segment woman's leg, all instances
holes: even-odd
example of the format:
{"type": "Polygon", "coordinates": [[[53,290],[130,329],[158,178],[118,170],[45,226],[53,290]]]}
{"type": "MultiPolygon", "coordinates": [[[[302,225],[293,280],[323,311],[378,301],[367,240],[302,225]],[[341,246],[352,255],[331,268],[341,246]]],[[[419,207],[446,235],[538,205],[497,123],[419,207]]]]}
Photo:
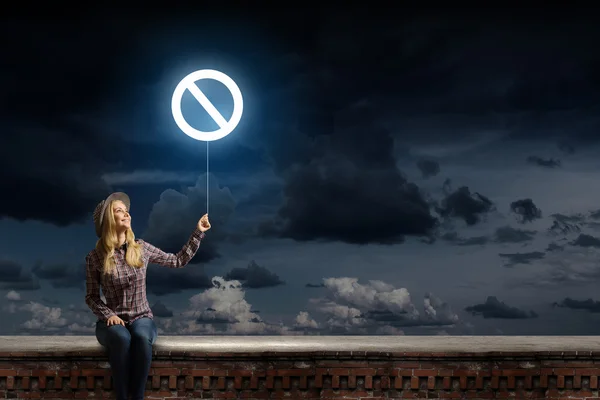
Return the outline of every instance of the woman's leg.
{"type": "Polygon", "coordinates": [[[130,384],[132,400],[144,400],[144,394],[152,359],[152,349],[157,337],[157,328],[154,322],[151,318],[144,317],[135,321],[130,325],[129,330],[131,334],[131,355],[130,364],[131,368],[130,377],[130,384]]]}
{"type": "Polygon", "coordinates": [[[96,325],[96,336],[100,344],[106,348],[112,372],[114,390],[117,400],[128,400],[128,389],[130,365],[130,351],[131,335],[127,328],[121,325],[115,325],[107,326],[105,321],[98,321],[96,325]]]}

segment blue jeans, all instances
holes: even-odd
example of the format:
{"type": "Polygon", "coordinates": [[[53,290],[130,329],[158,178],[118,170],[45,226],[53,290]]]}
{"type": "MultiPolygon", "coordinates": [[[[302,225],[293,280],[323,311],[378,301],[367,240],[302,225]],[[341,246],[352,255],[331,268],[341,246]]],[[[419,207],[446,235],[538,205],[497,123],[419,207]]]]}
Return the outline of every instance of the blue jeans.
{"type": "Polygon", "coordinates": [[[112,373],[115,394],[117,400],[127,400],[130,391],[133,400],[144,400],[144,394],[152,359],[152,347],[157,337],[157,327],[151,318],[143,317],[130,324],[107,326],[105,321],[96,321],[96,336],[99,343],[106,348],[112,373]]]}

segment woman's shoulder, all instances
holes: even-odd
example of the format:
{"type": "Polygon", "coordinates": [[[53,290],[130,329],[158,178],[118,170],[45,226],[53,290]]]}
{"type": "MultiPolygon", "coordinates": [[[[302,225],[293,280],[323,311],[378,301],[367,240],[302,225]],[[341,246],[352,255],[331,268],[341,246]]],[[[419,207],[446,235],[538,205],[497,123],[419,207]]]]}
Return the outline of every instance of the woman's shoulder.
{"type": "Polygon", "coordinates": [[[100,252],[96,249],[94,248],[86,255],[85,260],[87,265],[89,265],[97,267],[102,264],[103,261],[100,252]]]}
{"type": "Polygon", "coordinates": [[[86,259],[93,258],[91,257],[96,257],[98,256],[98,252],[96,248],[95,248],[88,252],[87,256],[86,254],[86,259]]]}
{"type": "Polygon", "coordinates": [[[135,242],[138,245],[141,252],[144,256],[146,254],[148,250],[147,245],[147,241],[146,243],[143,239],[137,238],[136,237],[135,242]]]}
{"type": "Polygon", "coordinates": [[[103,262],[104,257],[104,253],[96,248],[93,248],[86,256],[86,260],[103,262]]]}

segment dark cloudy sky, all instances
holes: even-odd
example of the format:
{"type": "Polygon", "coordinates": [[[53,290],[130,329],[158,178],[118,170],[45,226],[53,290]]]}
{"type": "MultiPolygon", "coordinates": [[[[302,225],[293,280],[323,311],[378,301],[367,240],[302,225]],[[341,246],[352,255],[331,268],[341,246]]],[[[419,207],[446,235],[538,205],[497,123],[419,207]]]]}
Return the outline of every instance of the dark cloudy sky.
{"type": "MultiPolygon", "coordinates": [[[[0,334],[92,334],[95,318],[84,302],[84,258],[96,242],[91,215],[96,203],[113,191],[126,191],[132,199],[133,225],[136,235],[168,251],[178,251],[206,209],[206,144],[182,134],[170,114],[171,95],[179,80],[194,70],[214,67],[236,80],[245,98],[243,118],[233,134],[210,144],[210,215],[213,227],[191,264],[181,271],[150,265],[148,275],[149,298],[162,334],[470,334],[531,335],[600,334],[600,78],[599,27],[590,10],[540,9],[446,10],[356,9],[344,8],[253,10],[179,9],[175,11],[147,10],[120,14],[102,9],[46,17],[4,16],[2,22],[0,177],[0,286],[2,322],[0,334]]],[[[198,84],[225,116],[233,103],[225,89],[212,81],[198,84]]],[[[195,127],[209,131],[214,123],[188,98],[183,102],[195,127]]]]}

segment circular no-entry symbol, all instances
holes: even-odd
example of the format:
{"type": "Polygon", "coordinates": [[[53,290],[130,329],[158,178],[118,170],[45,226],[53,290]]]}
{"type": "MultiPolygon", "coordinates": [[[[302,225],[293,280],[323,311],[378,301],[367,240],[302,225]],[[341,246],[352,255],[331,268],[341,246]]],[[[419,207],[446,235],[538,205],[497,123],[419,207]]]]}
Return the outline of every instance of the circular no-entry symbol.
{"type": "Polygon", "coordinates": [[[172,114],[175,121],[179,128],[187,135],[197,140],[206,141],[212,141],[220,139],[226,136],[233,131],[238,124],[241,118],[243,110],[243,100],[241,91],[234,81],[229,76],[219,71],[207,69],[192,72],[181,80],[175,89],[172,98],[172,114]],[[200,131],[192,127],[185,119],[182,113],[181,106],[182,97],[186,90],[188,90],[216,123],[220,128],[215,131],[209,132],[200,131]],[[233,98],[234,105],[233,112],[228,122],[195,83],[202,79],[212,79],[218,81],[227,87],[233,98]]]}

